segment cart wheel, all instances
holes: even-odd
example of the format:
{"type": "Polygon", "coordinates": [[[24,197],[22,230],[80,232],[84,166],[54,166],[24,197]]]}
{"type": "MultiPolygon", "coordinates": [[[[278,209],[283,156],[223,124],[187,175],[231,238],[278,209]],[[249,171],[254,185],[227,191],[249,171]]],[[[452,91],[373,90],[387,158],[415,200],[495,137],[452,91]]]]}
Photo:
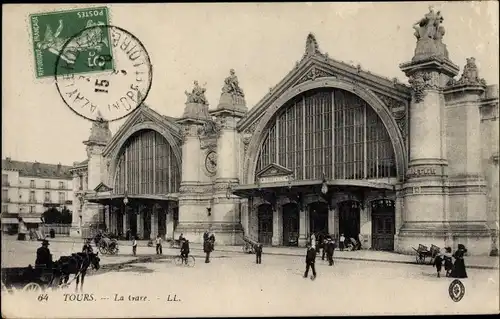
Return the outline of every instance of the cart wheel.
{"type": "Polygon", "coordinates": [[[41,286],[39,284],[32,282],[24,286],[23,291],[26,292],[37,292],[42,290],[41,286]]]}
{"type": "Polygon", "coordinates": [[[425,256],[421,255],[417,255],[416,258],[417,263],[419,264],[423,264],[425,260],[425,256]]]}
{"type": "Polygon", "coordinates": [[[99,247],[99,252],[102,254],[106,254],[107,252],[107,251],[106,247],[102,246],[99,247]]]}

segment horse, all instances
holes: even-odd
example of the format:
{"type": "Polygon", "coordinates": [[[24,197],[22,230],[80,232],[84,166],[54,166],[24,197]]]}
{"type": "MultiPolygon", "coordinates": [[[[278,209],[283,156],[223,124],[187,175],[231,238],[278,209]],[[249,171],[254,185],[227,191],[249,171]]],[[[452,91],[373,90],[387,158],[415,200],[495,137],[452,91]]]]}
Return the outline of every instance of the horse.
{"type": "Polygon", "coordinates": [[[78,253],[74,253],[70,256],[61,256],[59,260],[56,262],[56,266],[60,275],[60,284],[67,284],[69,280],[69,275],[74,274],[76,278],[76,285],[75,290],[78,291],[78,286],[80,282],[80,276],[81,280],[80,290],[82,290],[83,285],[85,276],[89,266],[91,266],[97,271],[100,267],[100,258],[98,257],[98,253],[86,253],[80,252],[78,253]]]}

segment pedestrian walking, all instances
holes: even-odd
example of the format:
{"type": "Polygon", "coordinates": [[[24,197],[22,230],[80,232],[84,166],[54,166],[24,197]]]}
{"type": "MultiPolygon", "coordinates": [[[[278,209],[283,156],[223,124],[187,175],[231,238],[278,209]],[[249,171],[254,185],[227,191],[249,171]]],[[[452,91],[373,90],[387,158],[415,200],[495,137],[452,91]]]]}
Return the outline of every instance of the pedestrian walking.
{"type": "Polygon", "coordinates": [[[316,237],[314,233],[313,233],[310,238],[310,245],[313,247],[317,246],[316,245],[316,237]]]}
{"type": "Polygon", "coordinates": [[[159,233],[156,238],[156,254],[161,255],[162,253],[162,239],[159,233]]]}
{"type": "Polygon", "coordinates": [[[335,245],[332,239],[330,238],[328,238],[326,243],[325,246],[327,257],[328,263],[329,261],[329,266],[333,266],[333,257],[335,246],[335,245]]]}
{"type": "Polygon", "coordinates": [[[340,238],[339,239],[339,245],[340,251],[343,251],[344,250],[344,246],[345,240],[344,234],[341,234],[340,238]]]}
{"type": "Polygon", "coordinates": [[[204,241],[203,246],[204,251],[206,255],[205,262],[206,263],[210,263],[210,253],[211,253],[213,249],[211,243],[212,242],[208,239],[204,241]]]}
{"type": "Polygon", "coordinates": [[[261,243],[257,243],[254,248],[256,256],[256,264],[261,264],[261,260],[262,256],[263,248],[261,243]]]}
{"type": "Polygon", "coordinates": [[[468,278],[464,261],[464,256],[467,251],[467,250],[463,244],[458,244],[458,250],[452,255],[455,259],[455,261],[453,265],[453,268],[450,274],[450,277],[455,278],[468,278]]]}
{"type": "Polygon", "coordinates": [[[316,251],[315,247],[309,244],[308,246],[307,244],[306,261],[306,269],[303,277],[306,278],[308,277],[309,269],[311,269],[313,274],[310,280],[314,280],[316,277],[315,261],[316,257],[316,251]]]}
{"type": "Polygon", "coordinates": [[[132,237],[132,248],[133,256],[136,256],[137,248],[137,241],[135,237],[133,235],[132,237]]]}

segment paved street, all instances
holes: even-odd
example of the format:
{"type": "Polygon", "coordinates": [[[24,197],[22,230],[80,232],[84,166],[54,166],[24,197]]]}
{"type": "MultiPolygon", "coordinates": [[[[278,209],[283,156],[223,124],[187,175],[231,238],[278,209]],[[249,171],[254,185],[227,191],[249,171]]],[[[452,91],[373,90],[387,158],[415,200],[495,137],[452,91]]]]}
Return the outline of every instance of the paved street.
{"type": "MultiPolygon", "coordinates": [[[[200,252],[195,251],[197,264],[192,268],[173,265],[171,257],[153,262],[129,264],[120,268],[110,266],[85,279],[85,293],[93,293],[94,301],[64,301],[63,292],[51,293],[47,302],[36,301],[36,297],[17,292],[2,299],[4,314],[8,315],[10,309],[17,316],[41,317],[96,316],[100,317],[141,316],[283,315],[330,315],[367,314],[492,313],[498,313],[499,289],[499,270],[468,269],[469,278],[462,280],[467,290],[464,298],[458,303],[453,302],[448,295],[448,288],[451,278],[436,278],[433,267],[426,266],[343,260],[337,260],[335,266],[329,267],[322,260],[317,261],[318,278],[314,281],[302,278],[305,258],[294,256],[263,255],[263,264],[255,265],[253,255],[216,252],[210,264],[203,263],[200,252]],[[128,301],[129,295],[147,297],[147,301],[128,301]],[[115,293],[123,296],[126,301],[114,301],[115,293]]],[[[71,251],[71,243],[54,243],[51,247],[53,252],[71,251]]],[[[103,264],[116,263],[131,257],[103,257],[103,264]]],[[[35,250],[39,243],[29,243],[35,250]]],[[[64,292],[70,293],[74,292],[73,286],[64,292]]],[[[2,260],[13,258],[11,253],[2,260]]],[[[174,254],[172,249],[164,252],[174,254]]],[[[8,251],[3,242],[2,249],[8,251]]]]}

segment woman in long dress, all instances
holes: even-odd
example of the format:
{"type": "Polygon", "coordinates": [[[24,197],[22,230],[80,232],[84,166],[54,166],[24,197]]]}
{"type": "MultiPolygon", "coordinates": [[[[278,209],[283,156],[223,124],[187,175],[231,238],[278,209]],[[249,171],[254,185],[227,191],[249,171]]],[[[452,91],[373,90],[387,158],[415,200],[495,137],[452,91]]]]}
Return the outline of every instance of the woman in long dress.
{"type": "Polygon", "coordinates": [[[453,268],[450,274],[450,277],[455,278],[467,278],[466,268],[465,265],[464,260],[464,256],[467,251],[464,245],[460,244],[458,245],[458,249],[453,255],[454,259],[455,257],[455,261],[453,267],[453,268]]]}

